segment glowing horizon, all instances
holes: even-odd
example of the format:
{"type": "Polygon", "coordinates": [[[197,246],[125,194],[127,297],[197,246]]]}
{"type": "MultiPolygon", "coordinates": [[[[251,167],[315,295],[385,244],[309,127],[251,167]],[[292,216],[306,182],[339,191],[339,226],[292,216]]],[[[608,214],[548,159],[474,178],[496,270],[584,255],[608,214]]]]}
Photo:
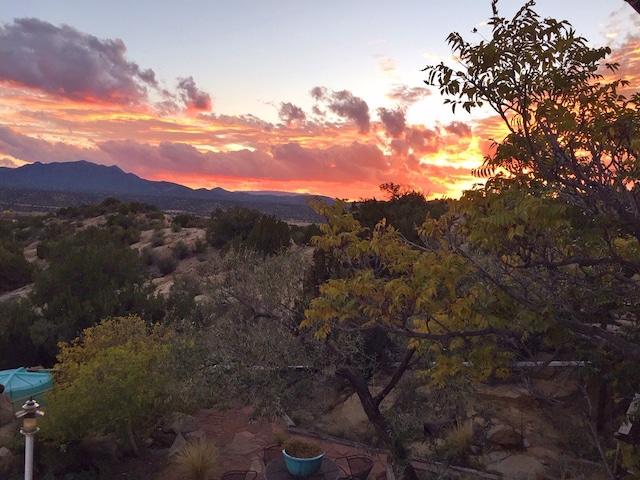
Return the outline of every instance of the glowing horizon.
{"type": "MultiPolygon", "coordinates": [[[[434,6],[415,12],[376,1],[355,30],[338,12],[357,9],[352,5],[302,6],[285,2],[268,9],[256,5],[255,13],[227,5],[223,10],[195,10],[191,4],[164,11],[167,16],[146,18],[158,6],[146,1],[116,4],[128,11],[124,24],[120,10],[96,3],[99,14],[88,16],[75,0],[62,3],[12,5],[0,13],[0,166],[15,168],[28,163],[85,160],[104,165],[113,165],[146,179],[170,181],[194,188],[307,193],[351,200],[381,196],[379,186],[390,181],[421,192],[431,198],[456,197],[480,180],[470,174],[482,161],[493,139],[501,140],[500,122],[483,112],[452,114],[436,90],[426,87],[422,67],[451,57],[444,36],[454,30],[488,34],[489,2],[462,0],[466,7],[434,6]],[[213,14],[222,15],[238,30],[213,30],[198,22],[213,14]],[[281,44],[279,36],[285,24],[298,41],[281,44]],[[423,32],[420,17],[433,19],[433,37],[423,32]],[[177,29],[178,18],[192,20],[201,28],[177,29]],[[175,36],[172,44],[156,33],[166,31],[175,36]],[[235,47],[218,48],[232,37],[235,47]],[[162,78],[172,71],[175,82],[162,78]],[[376,24],[374,12],[386,20],[376,24]],[[329,37],[323,33],[330,28],[336,33],[329,37]],[[265,56],[264,49],[281,53],[265,56]],[[250,42],[255,33],[262,43],[250,42]],[[130,28],[137,21],[140,29],[130,28]]],[[[579,26],[598,30],[595,41],[614,41],[612,60],[621,63],[620,77],[628,79],[636,88],[640,67],[637,31],[640,18],[623,0],[608,0],[587,7],[575,0],[562,3],[540,0],[540,14],[569,13],[575,16],[577,33],[589,37],[579,26]]]]}

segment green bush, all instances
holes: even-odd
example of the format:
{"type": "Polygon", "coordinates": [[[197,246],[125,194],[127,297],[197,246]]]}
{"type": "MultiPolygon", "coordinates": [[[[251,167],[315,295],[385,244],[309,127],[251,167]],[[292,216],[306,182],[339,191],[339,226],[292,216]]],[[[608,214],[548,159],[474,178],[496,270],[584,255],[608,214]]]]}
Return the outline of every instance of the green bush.
{"type": "Polygon", "coordinates": [[[291,240],[288,225],[284,222],[271,215],[262,215],[258,221],[254,225],[244,245],[248,248],[266,255],[274,254],[280,250],[288,248],[291,240]]]}
{"type": "Polygon", "coordinates": [[[24,257],[20,244],[13,243],[0,243],[0,293],[2,293],[14,290],[32,282],[33,267],[24,257]]]}
{"type": "Polygon", "coordinates": [[[181,240],[177,242],[172,246],[172,253],[173,257],[179,260],[185,259],[191,255],[191,251],[188,245],[181,240]]]}
{"type": "Polygon", "coordinates": [[[62,344],[55,370],[56,388],[46,395],[47,414],[42,420],[42,435],[63,447],[75,444],[88,436],[115,434],[122,443],[128,444],[131,450],[138,453],[137,443],[149,434],[162,416],[173,409],[171,390],[176,379],[172,374],[173,355],[171,349],[172,336],[157,327],[152,327],[139,317],[129,316],[102,320],[99,324],[86,330],[72,342],[62,344]]]}
{"type": "Polygon", "coordinates": [[[161,246],[165,244],[165,238],[164,231],[160,229],[155,229],[151,239],[151,246],[154,248],[161,246]]]}
{"type": "Polygon", "coordinates": [[[156,265],[159,271],[163,276],[168,275],[174,272],[177,267],[178,263],[176,259],[171,255],[159,255],[156,259],[156,265]]]}
{"type": "Polygon", "coordinates": [[[222,249],[233,243],[240,245],[245,241],[262,215],[258,210],[235,206],[225,211],[218,208],[212,213],[207,225],[206,234],[206,239],[213,247],[222,249]]]}

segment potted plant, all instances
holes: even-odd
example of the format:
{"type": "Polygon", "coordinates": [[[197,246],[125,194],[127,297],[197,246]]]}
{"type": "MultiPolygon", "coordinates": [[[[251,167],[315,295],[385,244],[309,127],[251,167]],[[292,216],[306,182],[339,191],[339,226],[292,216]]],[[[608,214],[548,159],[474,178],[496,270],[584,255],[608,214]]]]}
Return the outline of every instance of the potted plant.
{"type": "Polygon", "coordinates": [[[325,453],[322,447],[316,443],[297,440],[291,440],[286,442],[282,451],[285,460],[285,464],[290,474],[302,477],[310,475],[318,471],[321,465],[323,457],[325,453]]]}

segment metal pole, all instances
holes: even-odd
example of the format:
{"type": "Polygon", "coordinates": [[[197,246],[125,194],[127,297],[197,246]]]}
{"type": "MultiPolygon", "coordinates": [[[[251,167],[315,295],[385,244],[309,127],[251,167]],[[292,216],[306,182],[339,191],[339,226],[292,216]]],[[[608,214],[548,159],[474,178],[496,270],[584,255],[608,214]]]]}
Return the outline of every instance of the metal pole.
{"type": "Polygon", "coordinates": [[[30,433],[24,432],[25,438],[25,469],[24,480],[33,480],[33,469],[34,447],[34,432],[30,433]]]}

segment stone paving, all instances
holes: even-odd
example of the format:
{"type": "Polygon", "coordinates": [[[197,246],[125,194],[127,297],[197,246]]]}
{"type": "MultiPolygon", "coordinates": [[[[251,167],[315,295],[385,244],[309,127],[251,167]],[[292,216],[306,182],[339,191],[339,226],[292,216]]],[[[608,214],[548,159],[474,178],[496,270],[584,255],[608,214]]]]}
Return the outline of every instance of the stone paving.
{"type": "MultiPolygon", "coordinates": [[[[253,470],[258,472],[258,480],[264,480],[264,465],[262,459],[262,450],[265,446],[275,443],[275,437],[284,433],[290,438],[301,437],[301,432],[297,430],[294,435],[289,432],[284,421],[274,422],[263,422],[250,420],[250,408],[236,408],[224,411],[208,410],[202,410],[194,415],[198,430],[185,435],[188,441],[203,436],[218,447],[219,468],[211,478],[219,478],[227,470],[253,470]]],[[[332,459],[351,454],[366,454],[372,457],[374,461],[374,466],[368,480],[386,480],[386,455],[372,453],[352,444],[338,440],[312,438],[324,447],[327,458],[332,459]]],[[[174,466],[169,466],[157,480],[182,480],[174,466]]]]}

